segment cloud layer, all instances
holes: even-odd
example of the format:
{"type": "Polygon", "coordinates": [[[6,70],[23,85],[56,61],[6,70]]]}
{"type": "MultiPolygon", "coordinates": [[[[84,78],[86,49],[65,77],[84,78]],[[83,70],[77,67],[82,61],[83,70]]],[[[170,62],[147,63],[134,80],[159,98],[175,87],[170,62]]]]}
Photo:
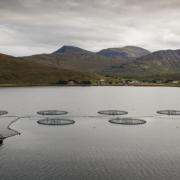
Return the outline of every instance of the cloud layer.
{"type": "Polygon", "coordinates": [[[72,45],[81,47],[93,51],[97,51],[103,48],[112,47],[119,47],[127,45],[134,45],[146,48],[152,51],[162,49],[180,49],[180,24],[178,23],[180,19],[180,0],[150,0],[152,1],[141,0],[58,0],[0,0],[0,52],[18,56],[40,53],[48,53],[53,51],[63,45],[72,45]]]}

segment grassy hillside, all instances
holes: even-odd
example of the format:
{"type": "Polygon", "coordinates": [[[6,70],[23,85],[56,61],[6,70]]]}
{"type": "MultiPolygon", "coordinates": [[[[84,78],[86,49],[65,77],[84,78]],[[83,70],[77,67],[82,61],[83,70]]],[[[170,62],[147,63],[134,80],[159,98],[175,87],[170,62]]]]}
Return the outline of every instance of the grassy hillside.
{"type": "Polygon", "coordinates": [[[120,59],[113,59],[100,56],[93,53],[67,53],[63,54],[46,54],[38,55],[27,57],[22,58],[22,59],[27,60],[34,62],[38,62],[42,64],[52,65],[60,68],[74,70],[83,72],[100,73],[112,66],[118,66],[127,61],[127,60],[122,58],[120,59]]]}
{"type": "Polygon", "coordinates": [[[0,54],[0,84],[12,84],[16,85],[17,84],[21,85],[26,84],[35,84],[33,85],[42,84],[53,84],[59,81],[60,80],[92,80],[100,78],[96,75],[92,75],[88,73],[84,73],[75,71],[62,69],[58,67],[50,66],[52,65],[42,64],[38,63],[24,60],[17,58],[0,54]]]}

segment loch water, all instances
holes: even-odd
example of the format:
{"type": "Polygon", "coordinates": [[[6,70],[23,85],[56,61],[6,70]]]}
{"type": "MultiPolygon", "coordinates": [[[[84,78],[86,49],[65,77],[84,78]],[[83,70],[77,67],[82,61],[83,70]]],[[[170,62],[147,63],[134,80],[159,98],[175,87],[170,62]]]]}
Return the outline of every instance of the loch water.
{"type": "MultiPolygon", "coordinates": [[[[12,116],[23,117],[10,126],[11,128],[21,133],[21,135],[17,135],[4,140],[4,144],[0,148],[0,179],[5,180],[112,180],[180,180],[180,116],[168,116],[155,114],[157,110],[170,109],[180,109],[180,88],[156,87],[19,87],[17,88],[0,88],[0,109],[9,111],[8,116],[12,116]],[[67,111],[70,113],[61,117],[74,120],[75,124],[64,126],[50,126],[37,124],[37,120],[44,118],[36,113],[38,110],[58,109],[67,111]],[[145,120],[148,123],[141,125],[122,125],[112,124],[108,122],[113,116],[105,116],[97,114],[98,110],[115,109],[129,111],[128,115],[122,117],[132,117],[145,120]]],[[[5,132],[4,126],[11,121],[10,117],[2,116],[0,119],[0,134],[5,132]]]]}

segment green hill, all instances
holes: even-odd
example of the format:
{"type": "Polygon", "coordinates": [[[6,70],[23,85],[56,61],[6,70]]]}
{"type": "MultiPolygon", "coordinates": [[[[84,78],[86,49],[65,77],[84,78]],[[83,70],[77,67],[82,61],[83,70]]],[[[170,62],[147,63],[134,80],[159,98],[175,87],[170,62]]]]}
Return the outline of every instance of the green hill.
{"type": "Polygon", "coordinates": [[[0,84],[13,85],[37,85],[50,84],[54,84],[61,80],[75,80],[80,81],[91,80],[95,80],[99,78],[97,75],[93,75],[89,73],[85,73],[69,70],[59,68],[51,65],[43,64],[37,62],[33,62],[10,56],[4,55],[5,54],[0,54],[0,84]]]}

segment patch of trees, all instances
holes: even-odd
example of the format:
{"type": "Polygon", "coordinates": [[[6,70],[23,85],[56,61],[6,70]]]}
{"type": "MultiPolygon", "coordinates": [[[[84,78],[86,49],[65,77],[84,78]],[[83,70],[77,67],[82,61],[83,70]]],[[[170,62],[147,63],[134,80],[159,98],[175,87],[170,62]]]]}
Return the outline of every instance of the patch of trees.
{"type": "Polygon", "coordinates": [[[55,84],[62,85],[74,85],[72,84],[77,85],[91,85],[92,84],[91,81],[87,80],[78,81],[76,80],[60,80],[55,84]]]}
{"type": "Polygon", "coordinates": [[[62,85],[67,85],[68,83],[68,81],[64,80],[60,80],[56,83],[62,85]]]}

